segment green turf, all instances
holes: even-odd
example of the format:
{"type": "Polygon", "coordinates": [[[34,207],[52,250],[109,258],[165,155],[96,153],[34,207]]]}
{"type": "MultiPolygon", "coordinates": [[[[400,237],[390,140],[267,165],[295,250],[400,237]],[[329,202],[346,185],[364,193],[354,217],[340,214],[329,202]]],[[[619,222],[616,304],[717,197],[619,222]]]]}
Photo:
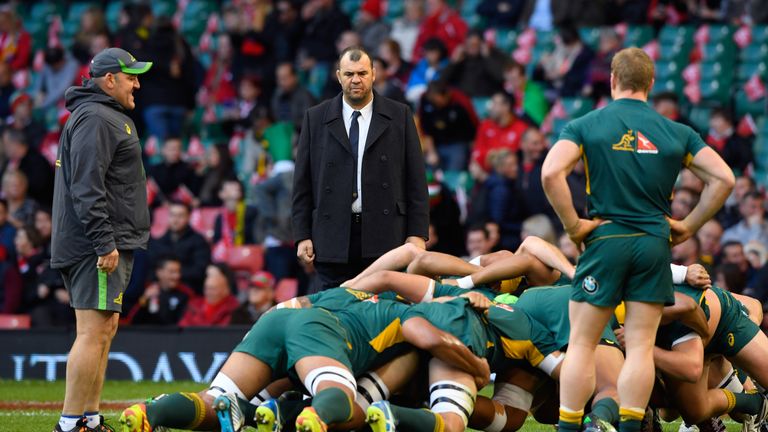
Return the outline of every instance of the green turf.
{"type": "MultiPolygon", "coordinates": [[[[103,401],[122,401],[141,400],[155,395],[180,391],[197,391],[206,387],[198,383],[183,381],[168,383],[110,381],[104,384],[103,401]]],[[[19,402],[23,401],[44,402],[56,402],[63,400],[64,388],[63,381],[52,382],[38,381],[26,381],[20,382],[0,380],[0,402],[19,402]]],[[[41,410],[37,409],[19,410],[0,409],[0,432],[30,432],[47,431],[52,429],[59,417],[59,409],[54,405],[51,409],[41,410]]],[[[522,430],[526,432],[554,432],[553,426],[538,424],[530,417],[522,430]]],[[[108,423],[116,427],[120,413],[119,409],[103,412],[108,423]]],[[[726,420],[727,432],[735,432],[740,431],[740,424],[726,420]]],[[[665,432],[674,432],[678,430],[679,422],[662,424],[665,432]]],[[[490,394],[490,389],[486,388],[481,394],[490,394]]]]}

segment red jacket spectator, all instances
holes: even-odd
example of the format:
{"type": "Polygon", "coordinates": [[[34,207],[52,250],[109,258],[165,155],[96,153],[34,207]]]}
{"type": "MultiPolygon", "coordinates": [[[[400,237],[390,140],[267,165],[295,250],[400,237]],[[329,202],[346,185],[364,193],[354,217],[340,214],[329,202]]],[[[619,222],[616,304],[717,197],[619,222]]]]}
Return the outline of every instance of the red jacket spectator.
{"type": "Polygon", "coordinates": [[[9,6],[4,6],[0,11],[0,61],[9,64],[13,72],[25,69],[29,64],[32,48],[32,40],[30,34],[23,29],[21,25],[21,21],[17,18],[9,6]]]}
{"type": "Polygon", "coordinates": [[[486,172],[492,172],[492,167],[488,160],[488,156],[490,152],[501,149],[506,149],[512,152],[518,152],[521,138],[529,125],[523,121],[514,114],[515,98],[504,92],[497,92],[490,100],[489,118],[481,122],[476,135],[472,155],[472,162],[477,163],[486,172]]]}
{"type": "Polygon", "coordinates": [[[231,294],[235,288],[234,277],[229,269],[223,264],[212,264],[207,267],[203,297],[194,298],[189,301],[186,312],[178,324],[182,327],[195,326],[225,326],[229,324],[233,311],[239,307],[236,297],[231,294]]]}
{"type": "Polygon", "coordinates": [[[443,41],[449,52],[449,56],[453,52],[455,48],[463,43],[468,31],[468,26],[457,12],[448,6],[444,0],[436,0],[430,3],[436,4],[422,24],[414,47],[413,58],[414,62],[422,58],[422,46],[429,38],[437,38],[443,41]]]}

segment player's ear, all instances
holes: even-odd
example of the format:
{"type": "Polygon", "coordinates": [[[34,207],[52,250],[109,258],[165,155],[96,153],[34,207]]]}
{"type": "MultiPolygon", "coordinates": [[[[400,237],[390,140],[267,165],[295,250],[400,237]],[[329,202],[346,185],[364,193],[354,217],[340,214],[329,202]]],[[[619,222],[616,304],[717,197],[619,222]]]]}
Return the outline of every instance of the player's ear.
{"type": "Polygon", "coordinates": [[[341,78],[341,74],[340,69],[337,69],[336,72],[336,76],[339,83],[340,85],[342,81],[341,78]]]}

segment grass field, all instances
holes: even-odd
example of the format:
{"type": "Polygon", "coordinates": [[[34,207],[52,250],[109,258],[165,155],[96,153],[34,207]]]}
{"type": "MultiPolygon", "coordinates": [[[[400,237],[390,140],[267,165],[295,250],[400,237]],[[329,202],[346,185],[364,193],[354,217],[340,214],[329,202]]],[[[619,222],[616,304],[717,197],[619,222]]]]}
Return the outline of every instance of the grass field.
{"type": "MultiPolygon", "coordinates": [[[[26,381],[21,382],[0,380],[0,432],[33,432],[48,431],[52,429],[59,417],[64,391],[64,382],[26,381]]],[[[205,386],[198,383],[182,381],[169,383],[113,381],[105,383],[103,395],[106,409],[102,413],[108,423],[116,427],[120,413],[124,407],[155,395],[180,391],[194,391],[203,389],[205,386]]],[[[552,426],[539,424],[529,418],[523,430],[527,432],[554,431],[552,426]]],[[[662,424],[665,432],[676,432],[680,422],[662,424]]],[[[740,425],[727,420],[728,432],[740,431],[740,425]]],[[[486,389],[482,393],[486,393],[490,390],[486,389]]]]}

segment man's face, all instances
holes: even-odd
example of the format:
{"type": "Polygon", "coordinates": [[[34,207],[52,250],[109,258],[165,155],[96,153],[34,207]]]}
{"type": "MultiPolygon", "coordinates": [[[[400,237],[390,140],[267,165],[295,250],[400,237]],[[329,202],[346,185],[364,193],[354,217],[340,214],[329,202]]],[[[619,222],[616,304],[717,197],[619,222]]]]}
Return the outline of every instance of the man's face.
{"type": "Polygon", "coordinates": [[[734,195],[737,200],[741,201],[745,195],[752,190],[752,185],[750,181],[747,177],[737,177],[734,188],[734,195]]]}
{"type": "Polygon", "coordinates": [[[235,209],[237,204],[242,198],[242,194],[241,190],[240,185],[234,182],[225,182],[219,194],[219,198],[224,202],[224,204],[228,209],[233,210],[235,209]]]}
{"type": "Polygon", "coordinates": [[[372,96],[372,87],[375,80],[375,71],[369,58],[363,54],[358,61],[352,61],[348,52],[341,60],[337,73],[337,77],[341,85],[344,97],[350,105],[361,107],[367,104],[370,100],[372,96]]]}
{"type": "Polygon", "coordinates": [[[177,287],[181,279],[181,266],[180,262],[170,260],[165,262],[165,264],[157,270],[156,275],[161,289],[171,290],[177,287]]]}
{"type": "Polygon", "coordinates": [[[206,273],[206,277],[204,283],[204,297],[209,304],[215,304],[226,298],[229,294],[229,288],[227,278],[221,272],[219,269],[213,266],[208,266],[206,273]]]}
{"type": "Polygon", "coordinates": [[[715,221],[711,220],[703,225],[697,234],[701,245],[702,253],[708,255],[715,255],[719,252],[720,246],[720,242],[723,232],[722,227],[715,221]]]}
{"type": "Polygon", "coordinates": [[[678,109],[677,105],[673,101],[669,100],[658,100],[654,105],[655,110],[661,115],[670,119],[674,119],[677,117],[678,109]]]}
{"type": "Polygon", "coordinates": [[[473,35],[468,38],[465,43],[465,51],[467,56],[472,57],[476,57],[480,55],[483,42],[481,38],[477,35],[473,35]]]}
{"type": "Polygon", "coordinates": [[[185,206],[177,205],[172,205],[169,209],[169,216],[168,221],[169,229],[173,232],[177,233],[182,231],[188,227],[190,216],[188,211],[185,206]]]}
{"type": "Polygon", "coordinates": [[[746,196],[742,201],[739,208],[741,216],[746,219],[756,216],[762,215],[763,211],[762,206],[763,203],[761,199],[755,198],[751,196],[746,196]]]}
{"type": "Polygon", "coordinates": [[[44,211],[38,211],[35,215],[35,220],[34,225],[37,230],[43,238],[47,238],[51,236],[52,230],[52,226],[51,215],[44,211]]]}
{"type": "Polygon", "coordinates": [[[541,132],[534,130],[524,133],[521,143],[521,148],[522,152],[530,157],[537,158],[544,152],[546,145],[544,136],[541,132]]]}
{"type": "Polygon", "coordinates": [[[693,239],[689,239],[673,247],[671,251],[672,253],[673,262],[679,265],[690,265],[695,263],[697,259],[697,255],[696,244],[693,239]]]}
{"type": "Polygon", "coordinates": [[[694,199],[691,195],[687,190],[681,189],[675,193],[672,201],[671,206],[672,217],[676,219],[681,220],[685,218],[689,214],[693,208],[694,204],[694,199]]]}
{"type": "Polygon", "coordinates": [[[178,162],[181,158],[182,150],[182,144],[180,139],[173,138],[165,141],[162,150],[162,155],[165,162],[169,164],[173,164],[178,162]]]}
{"type": "Polygon", "coordinates": [[[730,245],[723,249],[723,262],[726,263],[736,264],[742,271],[746,271],[748,262],[747,263],[746,257],[743,250],[743,246],[739,244],[730,245]]]}
{"type": "Polygon", "coordinates": [[[466,246],[468,252],[471,257],[474,257],[488,253],[488,249],[487,245],[488,241],[484,233],[478,230],[479,231],[470,231],[467,236],[467,242],[466,246]]]}
{"type": "Polygon", "coordinates": [[[126,109],[131,110],[135,109],[135,104],[133,92],[140,88],[139,80],[137,75],[127,74],[120,72],[115,74],[107,74],[113,76],[113,81],[112,96],[120,105],[126,109]]]}
{"type": "Polygon", "coordinates": [[[292,91],[296,87],[297,81],[296,77],[292,69],[289,65],[281,65],[276,72],[277,83],[280,89],[286,91],[292,91]]]}
{"type": "Polygon", "coordinates": [[[501,95],[497,95],[492,96],[489,111],[489,117],[495,122],[499,123],[506,116],[511,113],[511,108],[508,104],[506,99],[501,95]]]}

